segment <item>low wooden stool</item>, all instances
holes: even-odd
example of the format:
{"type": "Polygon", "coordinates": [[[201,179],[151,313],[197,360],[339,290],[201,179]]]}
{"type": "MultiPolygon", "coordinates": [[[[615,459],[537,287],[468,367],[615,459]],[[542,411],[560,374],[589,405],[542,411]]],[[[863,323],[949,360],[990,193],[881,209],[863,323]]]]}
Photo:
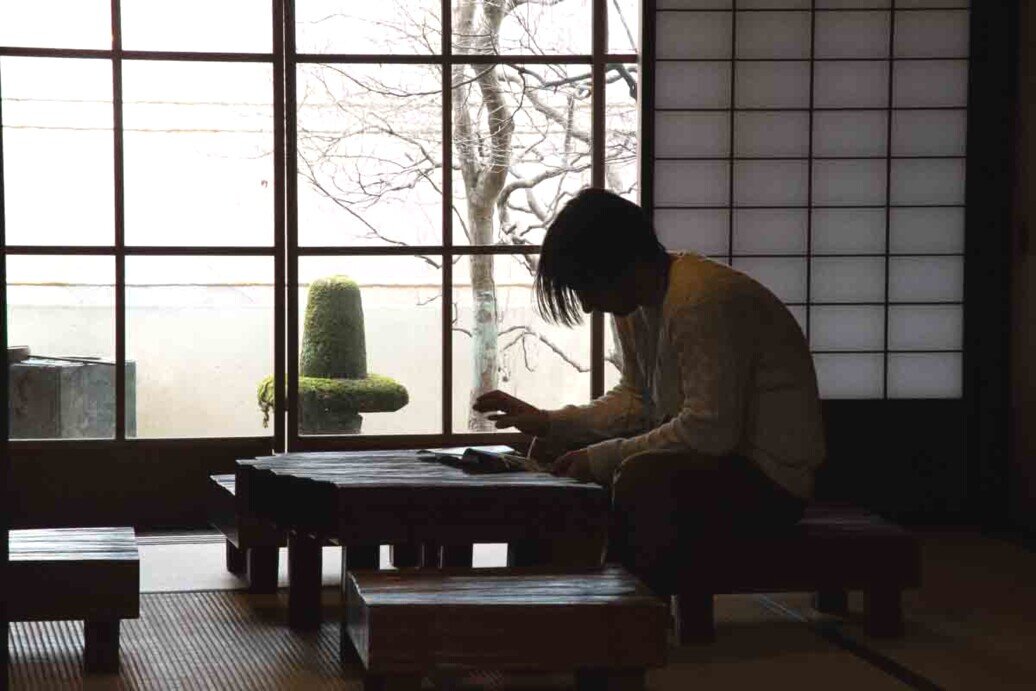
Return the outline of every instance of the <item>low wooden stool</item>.
{"type": "Polygon", "coordinates": [[[437,667],[533,671],[576,672],[578,689],[643,689],[645,670],[665,663],[668,610],[665,603],[619,566],[610,565],[600,569],[582,571],[514,568],[428,571],[350,571],[343,584],[346,604],[341,634],[343,662],[358,658],[366,670],[365,689],[417,689],[423,676],[437,667]]]}
{"type": "Polygon", "coordinates": [[[120,620],[139,617],[139,557],[134,529],[129,527],[10,530],[9,536],[10,559],[6,592],[10,621],[43,621],[84,620],[84,667],[87,672],[117,672],[119,665],[120,620]]]}
{"type": "Polygon", "coordinates": [[[713,595],[724,593],[815,591],[815,608],[829,614],[846,614],[848,590],[862,590],[864,594],[864,627],[869,636],[892,637],[902,634],[901,592],[905,589],[919,586],[921,574],[920,544],[913,535],[901,528],[857,507],[845,505],[819,504],[808,508],[801,522],[792,528],[778,533],[730,537],[691,545],[686,571],[676,575],[677,628],[681,644],[709,642],[714,638],[713,595]]]}

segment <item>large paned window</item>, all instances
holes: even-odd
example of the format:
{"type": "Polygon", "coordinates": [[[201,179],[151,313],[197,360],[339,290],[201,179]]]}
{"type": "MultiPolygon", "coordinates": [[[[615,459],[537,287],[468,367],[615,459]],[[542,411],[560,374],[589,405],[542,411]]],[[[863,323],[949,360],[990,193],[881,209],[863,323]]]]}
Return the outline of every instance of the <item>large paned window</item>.
{"type": "Polygon", "coordinates": [[[289,0],[153,3],[142,0],[47,0],[0,4],[0,154],[3,166],[2,240],[7,272],[6,315],[9,344],[28,346],[30,356],[12,369],[12,438],[136,439],[274,437],[278,448],[312,448],[349,439],[375,444],[456,438],[493,431],[469,406],[474,395],[498,387],[548,408],[601,393],[609,369],[603,321],[572,330],[547,325],[535,314],[531,289],[540,241],[555,212],[579,189],[592,184],[639,198],[640,4],[637,0],[563,0],[547,3],[516,0],[289,0]]]}
{"type": "Polygon", "coordinates": [[[790,306],[810,340],[824,398],[959,398],[962,394],[965,155],[968,85],[969,9],[967,0],[658,0],[656,18],[654,218],[668,248],[699,251],[759,278],[790,306]]]}

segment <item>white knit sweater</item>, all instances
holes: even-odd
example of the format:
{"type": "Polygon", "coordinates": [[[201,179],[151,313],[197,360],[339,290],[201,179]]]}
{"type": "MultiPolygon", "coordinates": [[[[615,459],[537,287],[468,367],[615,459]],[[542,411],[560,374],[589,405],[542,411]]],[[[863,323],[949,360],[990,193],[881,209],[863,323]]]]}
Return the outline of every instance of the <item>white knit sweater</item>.
{"type": "Polygon", "coordinates": [[[614,472],[625,459],[643,451],[688,449],[711,455],[740,454],[754,461],[767,475],[796,496],[807,498],[812,495],[814,472],[826,456],[815,370],[804,335],[792,314],[769,290],[743,273],[696,255],[677,255],[671,265],[667,290],[661,307],[643,307],[628,316],[614,318],[624,367],[619,385],[589,404],[550,411],[550,440],[588,446],[592,473],[600,483],[610,485],[614,472]]]}

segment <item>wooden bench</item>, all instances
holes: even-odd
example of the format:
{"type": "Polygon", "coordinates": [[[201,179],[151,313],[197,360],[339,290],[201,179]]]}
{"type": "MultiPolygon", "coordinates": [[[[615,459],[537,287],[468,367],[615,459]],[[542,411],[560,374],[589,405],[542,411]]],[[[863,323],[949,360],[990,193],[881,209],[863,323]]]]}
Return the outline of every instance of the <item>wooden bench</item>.
{"type": "Polygon", "coordinates": [[[228,571],[244,578],[248,581],[250,591],[256,593],[272,593],[277,591],[279,560],[279,549],[287,545],[286,534],[271,524],[256,517],[236,494],[235,474],[211,475],[209,506],[210,523],[225,536],[226,548],[226,567],[228,571]]]}
{"type": "Polygon", "coordinates": [[[437,668],[575,672],[579,689],[643,688],[645,669],[665,663],[668,609],[665,603],[619,566],[609,565],[601,569],[574,571],[541,569],[409,570],[392,572],[350,571],[343,584],[346,606],[341,637],[343,663],[358,659],[366,669],[365,689],[418,689],[423,675],[437,668]]]}
{"type": "Polygon", "coordinates": [[[139,618],[139,558],[134,529],[127,527],[77,528],[11,530],[9,534],[9,581],[7,589],[9,619],[14,621],[84,620],[84,665],[87,672],[116,672],[119,665],[119,632],[121,619],[139,618]]]}
{"type": "Polygon", "coordinates": [[[847,613],[847,590],[862,590],[864,597],[864,628],[869,635],[880,637],[898,636],[902,631],[901,592],[920,585],[920,545],[915,537],[903,529],[859,508],[848,505],[821,505],[809,506],[802,521],[793,528],[776,533],[737,537],[698,543],[690,547],[685,572],[676,574],[677,627],[681,643],[708,642],[714,638],[713,595],[724,593],[815,591],[815,607],[822,612],[841,615],[847,613]]]}

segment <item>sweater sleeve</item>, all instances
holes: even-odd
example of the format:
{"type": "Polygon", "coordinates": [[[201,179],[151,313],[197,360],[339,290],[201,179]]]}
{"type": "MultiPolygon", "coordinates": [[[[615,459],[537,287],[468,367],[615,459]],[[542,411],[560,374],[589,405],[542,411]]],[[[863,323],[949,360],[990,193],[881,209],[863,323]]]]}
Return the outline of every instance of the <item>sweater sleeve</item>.
{"type": "Polygon", "coordinates": [[[643,429],[643,407],[639,373],[634,348],[632,325],[628,318],[616,318],[614,322],[622,364],[621,380],[618,384],[602,396],[584,405],[570,405],[557,410],[548,411],[550,426],[546,442],[558,442],[568,447],[582,446],[608,439],[633,434],[643,429]]]}
{"type": "Polygon", "coordinates": [[[711,455],[722,455],[735,451],[741,439],[752,353],[750,338],[746,330],[748,322],[735,299],[710,297],[681,307],[670,321],[670,347],[675,350],[683,397],[679,414],[652,430],[628,438],[608,440],[589,447],[591,470],[598,481],[608,485],[622,461],[638,453],[657,450],[692,450],[711,455]]]}

